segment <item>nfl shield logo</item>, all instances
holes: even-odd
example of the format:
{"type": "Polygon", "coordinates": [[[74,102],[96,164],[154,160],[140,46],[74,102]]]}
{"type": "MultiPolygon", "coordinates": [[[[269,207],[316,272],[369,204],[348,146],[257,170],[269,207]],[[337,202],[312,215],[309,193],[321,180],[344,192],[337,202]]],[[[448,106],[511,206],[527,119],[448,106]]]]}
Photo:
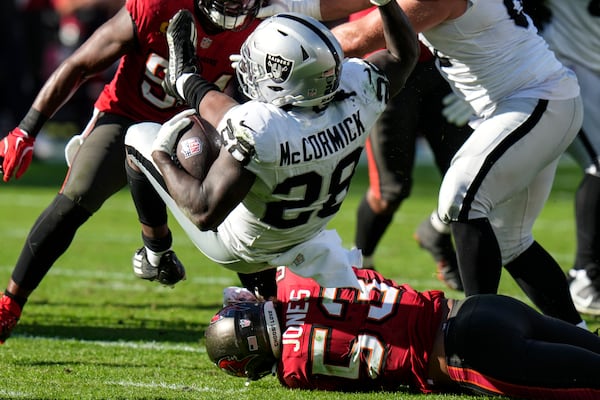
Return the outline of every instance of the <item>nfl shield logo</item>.
{"type": "Polygon", "coordinates": [[[289,77],[293,66],[293,61],[284,58],[278,55],[267,54],[266,59],[266,70],[268,74],[274,82],[278,83],[282,83],[286,81],[289,77]]]}
{"type": "Polygon", "coordinates": [[[181,152],[185,159],[192,157],[201,153],[203,148],[203,145],[199,137],[192,137],[184,140],[180,143],[181,147],[181,152]]]}

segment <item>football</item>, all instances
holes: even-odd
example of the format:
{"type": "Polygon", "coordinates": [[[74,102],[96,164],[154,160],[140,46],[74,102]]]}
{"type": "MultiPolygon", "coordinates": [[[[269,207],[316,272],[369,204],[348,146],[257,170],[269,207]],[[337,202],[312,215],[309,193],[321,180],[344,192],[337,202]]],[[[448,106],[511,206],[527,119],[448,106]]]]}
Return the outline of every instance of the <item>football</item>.
{"type": "Polygon", "coordinates": [[[188,117],[193,121],[192,127],[184,133],[178,140],[176,148],[176,153],[173,158],[177,164],[189,174],[200,180],[204,179],[210,167],[217,157],[219,153],[222,142],[221,137],[213,126],[197,114],[188,117]]]}

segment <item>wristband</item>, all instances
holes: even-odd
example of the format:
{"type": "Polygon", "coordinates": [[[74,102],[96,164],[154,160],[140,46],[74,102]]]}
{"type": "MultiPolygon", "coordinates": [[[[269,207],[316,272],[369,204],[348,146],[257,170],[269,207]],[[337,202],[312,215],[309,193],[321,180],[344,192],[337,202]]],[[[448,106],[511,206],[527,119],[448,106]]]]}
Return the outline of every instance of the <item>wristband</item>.
{"type": "Polygon", "coordinates": [[[186,100],[187,104],[197,110],[203,98],[208,92],[213,90],[220,91],[219,87],[215,84],[206,80],[206,79],[197,74],[185,73],[178,78],[176,84],[177,92],[186,100]]]}
{"type": "Polygon", "coordinates": [[[30,108],[27,113],[18,126],[21,130],[25,132],[31,137],[35,138],[48,118],[40,112],[34,109],[35,108],[30,108]]]}

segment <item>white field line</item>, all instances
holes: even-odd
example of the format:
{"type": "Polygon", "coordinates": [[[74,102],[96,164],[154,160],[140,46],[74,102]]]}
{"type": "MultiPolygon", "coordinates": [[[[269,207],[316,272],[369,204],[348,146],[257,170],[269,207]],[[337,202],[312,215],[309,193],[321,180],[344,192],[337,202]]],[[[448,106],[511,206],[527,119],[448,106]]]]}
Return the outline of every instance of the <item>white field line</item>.
{"type": "Polygon", "coordinates": [[[0,389],[0,398],[5,399],[29,399],[31,398],[31,394],[26,392],[22,392],[5,390],[0,389]]]}
{"type": "MultiPolygon", "coordinates": [[[[56,266],[51,269],[50,274],[58,276],[62,276],[71,278],[94,279],[110,279],[124,282],[131,289],[131,281],[133,278],[137,282],[146,284],[148,282],[133,277],[133,273],[126,266],[123,272],[110,272],[98,270],[72,269],[63,268],[56,266]]],[[[239,284],[237,277],[232,273],[230,277],[224,276],[219,277],[215,276],[209,276],[203,275],[203,271],[199,270],[189,272],[186,281],[190,281],[195,284],[204,285],[221,285],[224,287],[239,284]]],[[[0,265],[0,271],[11,271],[15,266],[9,265],[0,265]]]]}
{"type": "Polygon", "coordinates": [[[165,351],[171,351],[197,353],[205,353],[206,351],[205,347],[200,345],[195,346],[159,343],[154,341],[150,342],[115,341],[85,340],[73,338],[54,337],[43,337],[31,335],[25,335],[15,334],[11,337],[17,337],[24,340],[40,340],[55,341],[77,343],[85,345],[95,346],[108,348],[112,347],[117,348],[127,348],[144,350],[165,351]]]}
{"type": "Polygon", "coordinates": [[[115,385],[127,387],[156,388],[176,390],[189,392],[190,390],[203,393],[217,393],[225,395],[230,394],[238,394],[246,391],[245,387],[241,385],[240,389],[228,389],[224,390],[221,388],[213,388],[204,386],[200,387],[193,385],[170,384],[157,382],[145,383],[129,381],[107,381],[106,384],[111,385],[115,385]]]}

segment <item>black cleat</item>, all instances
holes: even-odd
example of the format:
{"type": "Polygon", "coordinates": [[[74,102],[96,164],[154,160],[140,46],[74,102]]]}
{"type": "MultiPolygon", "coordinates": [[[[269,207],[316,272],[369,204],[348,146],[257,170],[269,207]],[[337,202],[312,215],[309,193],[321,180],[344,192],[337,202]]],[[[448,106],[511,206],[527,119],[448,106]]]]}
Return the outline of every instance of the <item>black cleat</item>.
{"type": "Polygon", "coordinates": [[[151,265],[146,254],[146,248],[142,247],[136,251],[133,257],[133,270],[135,275],[140,278],[151,281],[157,281],[164,285],[173,286],[180,281],[185,279],[186,275],[185,268],[171,249],[161,256],[160,264],[156,266],[151,265]]]}
{"type": "Polygon", "coordinates": [[[177,12],[170,20],[167,30],[166,35],[169,51],[169,58],[168,65],[163,82],[163,87],[168,94],[175,97],[179,102],[185,101],[177,91],[176,84],[177,79],[184,73],[197,73],[198,69],[196,53],[197,33],[195,25],[195,19],[190,11],[184,9],[177,12]]]}

